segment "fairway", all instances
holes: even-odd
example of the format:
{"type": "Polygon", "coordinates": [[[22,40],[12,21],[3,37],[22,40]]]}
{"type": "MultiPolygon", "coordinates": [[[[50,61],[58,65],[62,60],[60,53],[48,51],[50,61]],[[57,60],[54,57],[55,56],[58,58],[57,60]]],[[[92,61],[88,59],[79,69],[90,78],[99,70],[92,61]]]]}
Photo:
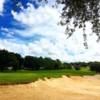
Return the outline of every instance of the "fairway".
{"type": "Polygon", "coordinates": [[[46,77],[49,78],[54,78],[61,77],[63,75],[69,76],[76,75],[82,76],[85,75],[93,75],[96,73],[88,70],[82,70],[76,71],[78,70],[71,70],[65,69],[63,70],[46,70],[32,71],[23,71],[9,72],[3,72],[1,73],[0,71],[0,82],[1,86],[3,84],[7,85],[5,84],[23,84],[33,82],[41,78],[42,79],[46,77]]]}

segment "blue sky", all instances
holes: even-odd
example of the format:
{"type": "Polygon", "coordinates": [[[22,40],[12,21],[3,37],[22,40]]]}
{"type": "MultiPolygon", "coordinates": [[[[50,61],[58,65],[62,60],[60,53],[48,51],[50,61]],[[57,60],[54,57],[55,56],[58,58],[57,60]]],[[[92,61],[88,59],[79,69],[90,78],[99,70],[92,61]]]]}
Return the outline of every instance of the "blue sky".
{"type": "Polygon", "coordinates": [[[36,2],[36,0],[18,0],[21,2],[17,4],[17,8],[13,3],[12,0],[0,0],[0,49],[6,49],[10,51],[19,53],[23,56],[27,55],[47,57],[50,57],[54,59],[59,59],[63,61],[73,62],[76,61],[99,61],[100,59],[100,51],[99,53],[100,48],[100,44],[98,43],[96,43],[96,38],[95,34],[91,35],[91,26],[88,22],[87,24],[87,28],[86,32],[87,32],[89,38],[88,39],[89,49],[85,49],[83,45],[83,43],[82,30],[78,29],[76,31],[71,38],[67,39],[66,40],[67,36],[64,34],[65,30],[65,26],[61,26],[57,24],[60,20],[60,14],[61,10],[59,9],[62,7],[56,8],[52,8],[52,0],[49,0],[49,3],[45,5],[41,4],[36,2]]]}

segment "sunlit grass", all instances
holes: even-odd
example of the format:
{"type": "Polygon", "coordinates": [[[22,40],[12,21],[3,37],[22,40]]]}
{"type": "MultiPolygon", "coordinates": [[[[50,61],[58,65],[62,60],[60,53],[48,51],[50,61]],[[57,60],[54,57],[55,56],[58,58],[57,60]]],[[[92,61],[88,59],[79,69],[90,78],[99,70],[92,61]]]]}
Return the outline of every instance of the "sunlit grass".
{"type": "Polygon", "coordinates": [[[88,75],[92,75],[96,74],[96,73],[89,70],[82,70],[84,69],[80,70],[76,71],[78,70],[71,70],[65,69],[63,70],[46,70],[32,71],[24,71],[10,72],[0,72],[0,84],[23,84],[33,82],[39,79],[39,78],[43,79],[45,77],[50,78],[54,77],[53,78],[61,77],[63,75],[69,76],[74,75],[81,75],[79,76],[88,75]]]}

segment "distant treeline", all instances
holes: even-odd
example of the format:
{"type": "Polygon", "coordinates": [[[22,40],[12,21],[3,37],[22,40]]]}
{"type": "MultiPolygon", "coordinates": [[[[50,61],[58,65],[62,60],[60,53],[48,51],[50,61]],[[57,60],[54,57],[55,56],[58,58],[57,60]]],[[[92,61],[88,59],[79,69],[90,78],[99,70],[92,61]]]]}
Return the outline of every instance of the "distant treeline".
{"type": "Polygon", "coordinates": [[[37,57],[29,56],[25,56],[24,58],[19,54],[7,51],[8,50],[0,50],[0,71],[4,71],[7,70],[11,71],[11,70],[15,71],[20,70],[52,70],[56,69],[54,70],[59,69],[67,69],[80,70],[80,68],[84,67],[88,67],[89,69],[93,71],[100,72],[100,62],[88,62],[90,63],[82,62],[76,62],[72,63],[62,62],[58,59],[54,60],[50,58],[37,57]]]}

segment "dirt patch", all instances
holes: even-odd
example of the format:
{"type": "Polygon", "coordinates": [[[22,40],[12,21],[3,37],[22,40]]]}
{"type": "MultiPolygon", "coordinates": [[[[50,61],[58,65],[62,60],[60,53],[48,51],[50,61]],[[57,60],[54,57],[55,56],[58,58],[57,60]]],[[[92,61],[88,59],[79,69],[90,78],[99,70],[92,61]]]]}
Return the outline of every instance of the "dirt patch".
{"type": "Polygon", "coordinates": [[[97,76],[86,76],[82,77],[78,76],[73,76],[69,78],[69,77],[64,76],[61,78],[55,78],[49,79],[45,78],[45,80],[43,80],[39,79],[39,80],[33,83],[22,85],[18,85],[0,86],[0,100],[89,100],[87,99],[94,100],[100,100],[100,75],[95,75],[97,76]]]}

